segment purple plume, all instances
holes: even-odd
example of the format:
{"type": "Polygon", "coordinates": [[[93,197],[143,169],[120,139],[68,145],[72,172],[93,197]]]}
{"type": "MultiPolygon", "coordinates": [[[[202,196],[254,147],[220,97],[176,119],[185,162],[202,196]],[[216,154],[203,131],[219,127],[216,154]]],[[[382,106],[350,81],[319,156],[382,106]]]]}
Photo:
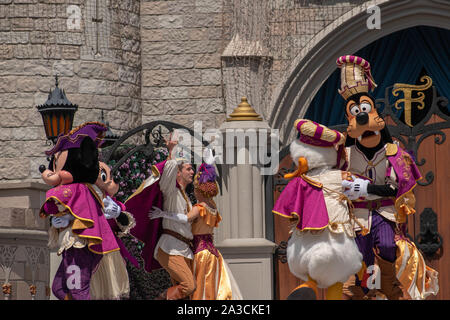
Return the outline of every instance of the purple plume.
{"type": "Polygon", "coordinates": [[[215,181],[217,177],[216,171],[214,166],[206,164],[207,163],[202,163],[198,170],[199,174],[201,171],[201,174],[198,180],[200,182],[198,183],[203,183],[208,182],[215,181]]]}

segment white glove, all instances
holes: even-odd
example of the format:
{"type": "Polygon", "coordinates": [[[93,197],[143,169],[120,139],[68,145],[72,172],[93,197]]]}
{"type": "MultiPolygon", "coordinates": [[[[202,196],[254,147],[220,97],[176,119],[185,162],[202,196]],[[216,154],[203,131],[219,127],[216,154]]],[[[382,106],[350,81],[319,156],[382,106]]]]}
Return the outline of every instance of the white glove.
{"type": "Polygon", "coordinates": [[[357,178],[353,181],[343,180],[342,183],[342,187],[350,189],[348,190],[344,190],[343,192],[350,200],[354,200],[359,198],[362,197],[367,197],[368,195],[367,191],[367,187],[370,182],[369,180],[365,180],[358,178],[357,178]]]}
{"type": "Polygon", "coordinates": [[[51,221],[52,226],[53,226],[56,228],[65,228],[69,225],[70,221],[74,220],[74,217],[70,214],[66,214],[66,215],[58,217],[53,217],[51,221]]]}
{"type": "Polygon", "coordinates": [[[116,218],[120,215],[121,211],[121,209],[119,205],[109,196],[107,196],[107,197],[103,199],[104,209],[104,214],[106,219],[109,219],[116,218]]]}
{"type": "Polygon", "coordinates": [[[206,147],[203,153],[203,158],[205,163],[209,165],[213,165],[215,162],[217,155],[215,158],[213,155],[212,149],[208,147],[206,147]]]}
{"type": "Polygon", "coordinates": [[[188,223],[188,219],[186,214],[182,213],[176,213],[168,212],[164,211],[157,207],[152,207],[152,209],[149,214],[149,218],[152,219],[161,218],[165,218],[176,221],[184,223],[188,223]]]}

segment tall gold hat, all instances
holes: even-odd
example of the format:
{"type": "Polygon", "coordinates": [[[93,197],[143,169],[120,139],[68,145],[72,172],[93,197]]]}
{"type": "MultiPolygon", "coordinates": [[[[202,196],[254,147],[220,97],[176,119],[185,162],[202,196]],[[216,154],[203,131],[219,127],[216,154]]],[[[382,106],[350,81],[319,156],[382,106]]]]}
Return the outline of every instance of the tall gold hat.
{"type": "Polygon", "coordinates": [[[338,58],[336,62],[339,68],[341,68],[341,87],[338,91],[341,96],[346,100],[351,96],[358,93],[367,93],[372,90],[377,86],[372,76],[370,67],[370,63],[363,58],[351,55],[346,55],[338,58]]]}

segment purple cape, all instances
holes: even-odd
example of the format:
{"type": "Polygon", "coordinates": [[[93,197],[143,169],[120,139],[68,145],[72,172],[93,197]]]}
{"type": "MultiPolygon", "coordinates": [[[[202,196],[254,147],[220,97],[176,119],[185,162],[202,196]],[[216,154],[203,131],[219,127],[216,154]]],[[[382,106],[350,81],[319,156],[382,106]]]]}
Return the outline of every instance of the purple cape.
{"type": "MultiPolygon", "coordinates": [[[[136,222],[136,226],[130,231],[132,235],[144,243],[144,246],[141,255],[144,261],[144,269],[148,272],[162,267],[155,258],[154,260],[154,251],[162,231],[162,219],[160,218],[150,220],[148,215],[152,208],[154,206],[162,209],[163,199],[163,195],[159,186],[159,179],[154,181],[153,183],[147,184],[148,181],[155,178],[155,172],[153,176],[144,181],[134,194],[131,195],[125,202],[126,207],[128,212],[132,214],[136,222]]],[[[157,170],[159,177],[162,175],[166,160],[153,166],[153,171],[157,170]]]]}
{"type": "MultiPolygon", "coordinates": [[[[108,223],[116,236],[116,240],[119,246],[120,250],[120,252],[123,258],[128,260],[131,263],[137,268],[139,269],[140,267],[138,262],[134,256],[130,253],[122,241],[116,234],[121,231],[121,230],[116,221],[116,219],[107,219],[108,223]]],[[[119,201],[114,197],[111,198],[121,207],[121,211],[126,211],[126,208],[124,204],[119,201]]]]}
{"type": "Polygon", "coordinates": [[[387,157],[388,160],[392,167],[393,167],[398,179],[398,189],[396,197],[397,198],[409,191],[410,191],[417,185],[416,181],[422,178],[419,170],[410,155],[405,151],[402,148],[398,147],[396,153],[387,157]]]}
{"type": "Polygon", "coordinates": [[[58,208],[55,203],[56,202],[64,206],[66,210],[76,218],[72,226],[72,231],[80,237],[88,240],[88,247],[91,252],[98,254],[104,254],[114,251],[118,251],[119,247],[114,235],[106,219],[103,214],[102,207],[102,202],[93,190],[91,190],[88,184],[78,183],[61,185],[47,191],[46,196],[46,200],[40,210],[41,217],[45,217],[49,215],[55,215],[59,213],[58,208]]]}
{"type": "Polygon", "coordinates": [[[272,212],[288,218],[293,218],[294,214],[299,220],[296,228],[302,231],[305,230],[317,230],[325,228],[328,224],[329,220],[328,214],[321,186],[308,182],[301,177],[295,177],[289,182],[280,195],[276,202],[272,212]]]}

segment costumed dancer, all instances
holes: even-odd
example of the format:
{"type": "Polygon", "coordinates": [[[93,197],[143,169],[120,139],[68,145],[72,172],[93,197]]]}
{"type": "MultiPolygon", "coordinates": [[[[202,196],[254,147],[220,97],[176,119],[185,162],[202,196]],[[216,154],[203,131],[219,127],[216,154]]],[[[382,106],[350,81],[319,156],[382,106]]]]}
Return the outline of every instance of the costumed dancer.
{"type": "MultiPolygon", "coordinates": [[[[341,87],[338,91],[345,101],[345,110],[348,123],[346,145],[349,149],[349,170],[354,176],[353,181],[343,181],[343,185],[346,189],[345,193],[353,202],[355,216],[368,232],[362,232],[360,227],[356,226],[357,233],[356,240],[367,267],[377,263],[380,269],[381,292],[390,300],[396,300],[403,296],[401,285],[397,278],[396,259],[401,258],[402,254],[397,256],[396,234],[402,236],[403,242],[406,238],[400,226],[406,223],[406,219],[408,215],[415,213],[415,198],[413,192],[417,180],[421,179],[421,175],[410,154],[393,142],[385,123],[375,107],[375,99],[369,94],[376,86],[372,76],[369,62],[359,57],[348,55],[337,58],[337,64],[341,69],[341,87]]],[[[364,283],[367,279],[367,272],[363,278],[356,276],[355,286],[349,287],[349,294],[352,298],[359,299],[369,292],[364,283]]],[[[421,254],[416,250],[416,254],[421,254]]]]}
{"type": "Polygon", "coordinates": [[[98,154],[97,148],[102,142],[104,134],[107,129],[103,124],[95,122],[88,122],[74,129],[65,135],[61,134],[58,138],[54,147],[45,154],[52,157],[48,169],[41,165],[42,179],[53,188],[47,191],[45,203],[41,206],[40,213],[41,218],[51,217],[51,221],[49,247],[58,247],[57,255],[62,255],[62,260],[53,281],[52,292],[59,300],[91,300],[90,288],[92,278],[105,255],[119,253],[119,247],[109,225],[103,214],[103,203],[91,186],[97,179],[99,171],[98,154]]]}
{"type": "Polygon", "coordinates": [[[186,185],[192,183],[194,172],[192,165],[182,158],[170,159],[173,148],[177,145],[177,141],[168,141],[167,145],[169,150],[169,159],[152,167],[152,176],[145,180],[134,194],[129,197],[125,203],[127,209],[134,217],[136,221],[136,227],[131,230],[132,235],[145,243],[142,254],[145,264],[145,270],[149,272],[162,267],[169,273],[173,285],[162,293],[157,299],[175,300],[188,298],[195,291],[195,284],[192,272],[193,262],[192,241],[193,237],[190,224],[186,224],[166,218],[150,220],[148,216],[151,209],[155,206],[169,212],[182,212],[186,214],[192,209],[192,205],[185,192],[186,185]]]}
{"type": "Polygon", "coordinates": [[[150,214],[150,219],[163,218],[175,220],[187,224],[192,223],[194,262],[194,280],[196,284],[196,289],[190,298],[193,300],[242,300],[242,296],[239,288],[226,262],[213,243],[213,234],[214,228],[218,227],[221,218],[213,198],[218,194],[219,190],[216,180],[217,176],[214,164],[214,158],[211,150],[207,148],[204,153],[205,162],[199,167],[198,171],[194,177],[194,193],[198,203],[194,205],[192,209],[188,214],[163,211],[155,207],[150,214]]]}
{"type": "Polygon", "coordinates": [[[353,274],[359,271],[362,266],[362,258],[354,239],[355,235],[353,229],[354,219],[342,191],[342,182],[346,177],[346,173],[340,170],[346,166],[344,145],[345,137],[341,133],[309,120],[300,119],[295,122],[294,126],[298,132],[298,138],[290,144],[290,153],[294,161],[298,162],[298,168],[294,173],[286,175],[285,178],[291,179],[278,198],[272,212],[288,219],[296,219],[296,224],[291,232],[287,248],[287,258],[290,271],[297,277],[305,281],[290,294],[288,299],[298,300],[317,299],[318,293],[317,288],[327,288],[326,296],[328,300],[342,300],[342,293],[343,283],[353,274]]]}
{"type": "Polygon", "coordinates": [[[120,249],[121,260],[118,254],[105,256],[100,265],[91,282],[91,295],[93,299],[104,300],[121,299],[129,297],[129,279],[126,266],[125,258],[137,268],[140,268],[138,261],[129,252],[123,243],[120,238],[128,234],[135,225],[135,221],[132,215],[126,211],[125,205],[114,197],[119,189],[119,184],[113,178],[110,167],[106,163],[99,161],[100,172],[93,189],[99,189],[98,193],[102,198],[104,206],[104,215],[115,236],[120,249]],[[116,277],[109,277],[112,273],[116,277]]]}

